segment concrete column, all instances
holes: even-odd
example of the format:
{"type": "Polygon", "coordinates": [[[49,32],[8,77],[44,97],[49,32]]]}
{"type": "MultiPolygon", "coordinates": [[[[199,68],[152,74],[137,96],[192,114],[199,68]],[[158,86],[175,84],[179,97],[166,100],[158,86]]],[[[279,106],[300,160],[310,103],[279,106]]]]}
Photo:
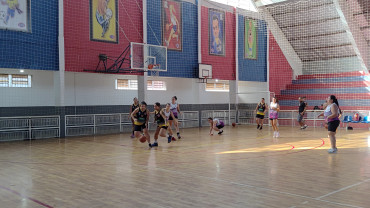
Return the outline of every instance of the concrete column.
{"type": "Polygon", "coordinates": [[[63,0],[59,0],[59,5],[58,3],[59,11],[59,34],[58,38],[59,58],[59,70],[54,72],[54,80],[55,102],[55,107],[58,108],[59,113],[60,117],[60,135],[63,139],[65,136],[65,101],[65,55],[64,32],[64,2],[63,0]]]}

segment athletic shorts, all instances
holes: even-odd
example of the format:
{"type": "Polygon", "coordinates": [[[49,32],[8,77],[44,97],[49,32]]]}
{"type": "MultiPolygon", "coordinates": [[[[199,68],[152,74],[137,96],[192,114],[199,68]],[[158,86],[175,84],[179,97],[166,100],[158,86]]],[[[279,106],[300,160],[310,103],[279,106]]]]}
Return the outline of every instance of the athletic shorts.
{"type": "Polygon", "coordinates": [[[340,122],[339,120],[335,120],[335,121],[328,122],[328,131],[332,132],[336,132],[337,129],[340,123],[340,122]]]}
{"type": "Polygon", "coordinates": [[[168,128],[168,126],[166,125],[158,125],[157,128],[169,129],[168,128]]]}
{"type": "MultiPolygon", "coordinates": [[[[170,116],[168,120],[174,120],[172,116],[170,116]]],[[[178,119],[178,116],[176,115],[173,116],[177,119],[178,119]]]]}
{"type": "Polygon", "coordinates": [[[297,121],[300,122],[303,120],[304,115],[303,114],[302,116],[300,112],[297,117],[297,121]]]}
{"type": "Polygon", "coordinates": [[[219,121],[219,125],[215,126],[219,129],[222,129],[224,126],[224,122],[223,121],[219,121]]]}
{"type": "Polygon", "coordinates": [[[256,118],[263,119],[264,119],[264,115],[258,114],[256,114],[256,118]]]}
{"type": "Polygon", "coordinates": [[[147,128],[145,124],[141,124],[143,125],[134,125],[134,131],[141,131],[147,128]]]}

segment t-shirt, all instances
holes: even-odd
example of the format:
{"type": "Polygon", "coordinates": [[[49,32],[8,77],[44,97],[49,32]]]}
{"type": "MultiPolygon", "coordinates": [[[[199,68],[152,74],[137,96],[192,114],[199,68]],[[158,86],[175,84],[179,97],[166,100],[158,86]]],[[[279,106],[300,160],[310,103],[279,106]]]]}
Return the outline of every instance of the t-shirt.
{"type": "MultiPolygon", "coordinates": [[[[329,105],[328,105],[324,112],[324,117],[326,118],[331,115],[332,115],[331,108],[333,105],[337,105],[334,103],[329,105]]],[[[328,119],[328,122],[335,121],[335,120],[339,120],[338,116],[330,119],[328,119]]],[[[340,112],[339,107],[337,113],[339,116],[340,112]]]]}
{"type": "Polygon", "coordinates": [[[299,108],[299,113],[302,113],[307,105],[307,103],[303,101],[300,101],[299,108]]]}

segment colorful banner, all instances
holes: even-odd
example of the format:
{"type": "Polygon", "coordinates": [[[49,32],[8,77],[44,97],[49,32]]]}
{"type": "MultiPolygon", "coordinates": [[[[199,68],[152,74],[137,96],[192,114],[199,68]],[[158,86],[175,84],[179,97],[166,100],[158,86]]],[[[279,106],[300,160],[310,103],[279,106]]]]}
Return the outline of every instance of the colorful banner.
{"type": "Polygon", "coordinates": [[[90,40],[95,41],[109,42],[114,43],[118,43],[118,22],[117,24],[118,13],[117,0],[90,0],[90,40]]]}
{"type": "Polygon", "coordinates": [[[244,57],[248,59],[257,59],[257,20],[245,18],[245,55],[244,57]]]}
{"type": "Polygon", "coordinates": [[[15,30],[27,32],[30,32],[30,0],[0,0],[0,29],[15,30]]]}
{"type": "Polygon", "coordinates": [[[218,10],[213,9],[209,9],[209,54],[211,55],[215,55],[224,56],[225,54],[225,12],[218,10]]]}
{"type": "Polygon", "coordinates": [[[170,50],[182,50],[182,6],[180,1],[174,0],[162,0],[162,29],[163,33],[162,38],[162,45],[167,47],[170,50]]]}

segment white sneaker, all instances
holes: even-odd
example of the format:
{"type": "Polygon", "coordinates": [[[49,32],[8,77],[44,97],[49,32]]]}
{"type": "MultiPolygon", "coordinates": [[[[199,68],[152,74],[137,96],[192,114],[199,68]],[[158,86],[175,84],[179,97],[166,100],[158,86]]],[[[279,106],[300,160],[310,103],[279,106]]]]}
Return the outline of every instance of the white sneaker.
{"type": "Polygon", "coordinates": [[[276,132],[276,138],[280,137],[279,132],[276,132]]]}
{"type": "Polygon", "coordinates": [[[274,131],[273,138],[277,137],[276,136],[276,131],[274,131]]]}
{"type": "Polygon", "coordinates": [[[328,153],[336,153],[337,152],[337,148],[330,148],[328,151],[328,153]]]}
{"type": "Polygon", "coordinates": [[[303,127],[303,129],[306,129],[308,126],[305,124],[303,127]]]}

